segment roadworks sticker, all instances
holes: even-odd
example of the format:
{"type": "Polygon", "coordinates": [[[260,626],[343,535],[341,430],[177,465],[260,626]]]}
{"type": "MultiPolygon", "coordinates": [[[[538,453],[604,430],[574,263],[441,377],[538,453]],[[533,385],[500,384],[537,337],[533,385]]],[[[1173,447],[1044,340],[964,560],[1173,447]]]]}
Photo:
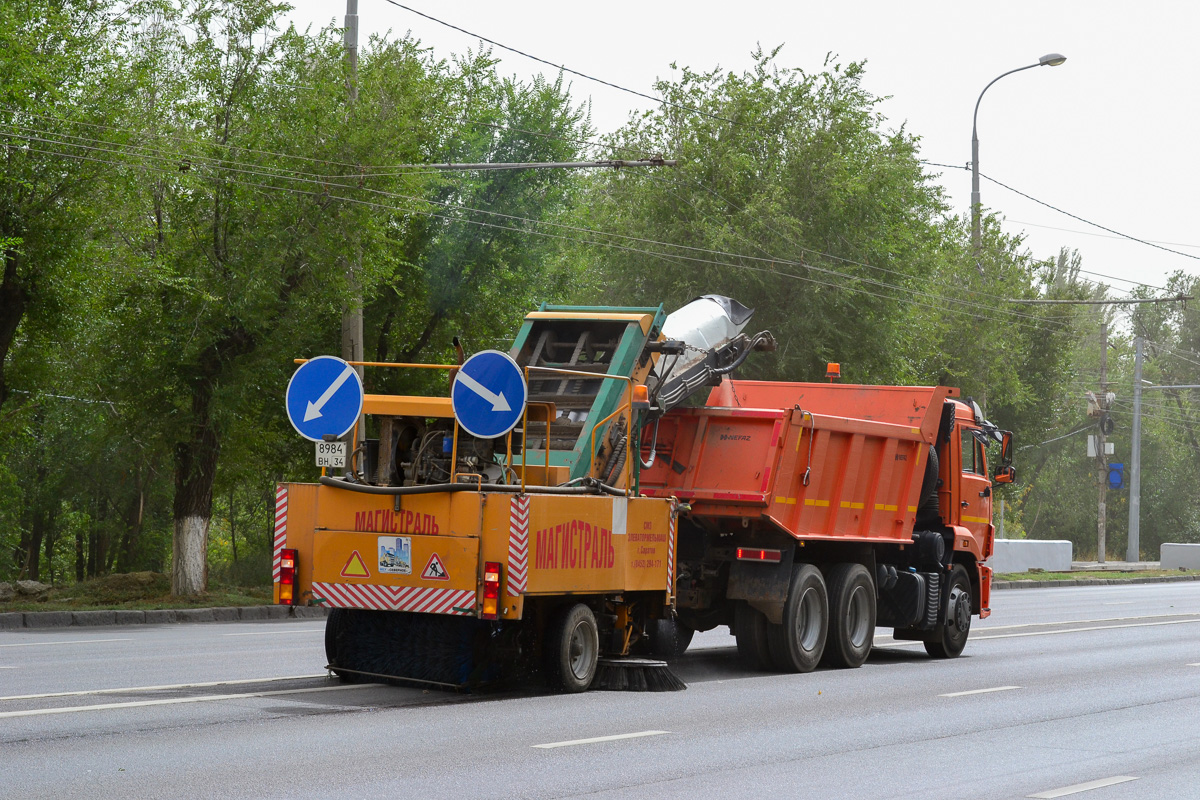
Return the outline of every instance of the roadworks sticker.
{"type": "Polygon", "coordinates": [[[410,575],[412,574],[411,550],[411,537],[393,537],[378,537],[378,568],[380,573],[410,575]]]}
{"type": "Polygon", "coordinates": [[[370,578],[371,575],[359,552],[355,549],[340,573],[341,577],[352,578],[370,578]]]}
{"type": "Polygon", "coordinates": [[[434,553],[429,560],[421,576],[424,580],[448,580],[449,576],[438,554],[434,553]]]}

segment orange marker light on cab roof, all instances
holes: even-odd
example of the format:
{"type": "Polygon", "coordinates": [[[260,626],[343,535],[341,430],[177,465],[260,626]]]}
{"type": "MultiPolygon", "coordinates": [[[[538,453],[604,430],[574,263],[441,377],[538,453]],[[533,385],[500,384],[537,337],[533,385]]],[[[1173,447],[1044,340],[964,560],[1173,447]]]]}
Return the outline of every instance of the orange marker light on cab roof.
{"type": "Polygon", "coordinates": [[[826,376],[831,382],[840,378],[840,363],[834,362],[827,362],[827,371],[826,376]]]}
{"type": "Polygon", "coordinates": [[[649,410],[650,404],[648,394],[648,387],[644,385],[634,385],[632,392],[632,407],[634,411],[643,410],[641,411],[649,410]]]}

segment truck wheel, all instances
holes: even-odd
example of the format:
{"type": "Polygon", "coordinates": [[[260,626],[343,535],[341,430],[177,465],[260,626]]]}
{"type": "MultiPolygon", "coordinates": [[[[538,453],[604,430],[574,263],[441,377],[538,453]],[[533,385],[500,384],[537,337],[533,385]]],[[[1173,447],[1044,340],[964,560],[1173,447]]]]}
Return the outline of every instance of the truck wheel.
{"type": "Polygon", "coordinates": [[[545,649],[547,676],[552,687],[571,693],[585,691],[591,684],[596,672],[599,647],[597,624],[592,612],[585,604],[576,604],[562,609],[552,618],[545,640],[545,649]]]}
{"type": "Polygon", "coordinates": [[[822,662],[834,667],[857,668],[865,662],[871,650],[876,619],[876,600],[874,584],[868,571],[863,565],[855,563],[842,563],[834,566],[830,571],[828,587],[830,627],[824,655],[822,662]]]}
{"type": "Polygon", "coordinates": [[[828,596],[821,572],[812,564],[799,564],[794,567],[783,615],[783,624],[769,627],[769,645],[776,667],[789,672],[807,673],[813,670],[820,661],[826,642],[829,620],[828,596]]]}
{"type": "Polygon", "coordinates": [[[751,669],[768,670],[774,666],[768,640],[768,631],[771,626],[763,614],[744,602],[738,602],[735,609],[734,630],[739,655],[744,664],[751,669]]]}
{"type": "Polygon", "coordinates": [[[652,620],[647,627],[650,654],[656,658],[663,659],[672,659],[683,655],[690,643],[695,632],[693,629],[682,624],[676,616],[668,619],[652,620]]]}
{"type": "Polygon", "coordinates": [[[934,658],[953,658],[959,656],[965,647],[969,634],[972,613],[971,602],[971,585],[966,570],[960,565],[956,565],[950,573],[949,589],[947,594],[943,611],[944,621],[924,642],[927,653],[934,658]]]}
{"type": "Polygon", "coordinates": [[[355,683],[357,678],[354,674],[336,669],[337,666],[348,666],[343,662],[344,648],[343,643],[347,628],[351,621],[349,610],[336,608],[331,610],[327,618],[325,633],[325,648],[327,663],[332,669],[331,671],[344,683],[355,683]]]}

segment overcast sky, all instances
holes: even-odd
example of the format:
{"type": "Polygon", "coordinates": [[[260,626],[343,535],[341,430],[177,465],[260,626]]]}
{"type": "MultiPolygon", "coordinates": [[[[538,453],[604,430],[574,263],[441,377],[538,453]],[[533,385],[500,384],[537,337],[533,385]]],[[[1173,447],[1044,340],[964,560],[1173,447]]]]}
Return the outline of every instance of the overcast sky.
{"type": "MultiPolygon", "coordinates": [[[[921,155],[929,161],[964,166],[970,161],[972,111],[980,92],[996,76],[1056,51],[1069,59],[1063,66],[1035,68],[1004,77],[987,91],[979,110],[980,172],[1073,215],[1186,254],[1179,255],[1121,239],[983,180],[982,203],[1004,215],[1006,231],[1026,234],[1028,246],[1037,257],[1050,257],[1064,246],[1080,251],[1085,269],[1125,280],[1108,282],[1121,294],[1135,281],[1158,285],[1173,271],[1200,272],[1197,134],[1200,70],[1200,3],[1154,0],[1135,3],[1106,0],[1009,0],[1005,3],[941,2],[694,2],[508,2],[401,0],[407,6],[551,62],[649,94],[656,77],[671,75],[671,62],[697,69],[747,69],[753,48],[784,45],[778,63],[816,73],[830,51],[842,61],[867,60],[865,88],[889,99],[882,107],[891,129],[901,126],[922,138],[921,155]]],[[[358,0],[362,40],[372,33],[412,34],[442,57],[480,47],[478,40],[380,0],[358,0]]],[[[573,96],[591,100],[593,125],[609,132],[652,102],[581,78],[571,78],[573,96]]],[[[344,0],[292,0],[296,7],[290,17],[300,28],[344,20],[344,0]]],[[[969,210],[970,171],[932,167],[959,213],[969,210]]],[[[497,48],[503,72],[525,77],[552,69],[497,48]]]]}

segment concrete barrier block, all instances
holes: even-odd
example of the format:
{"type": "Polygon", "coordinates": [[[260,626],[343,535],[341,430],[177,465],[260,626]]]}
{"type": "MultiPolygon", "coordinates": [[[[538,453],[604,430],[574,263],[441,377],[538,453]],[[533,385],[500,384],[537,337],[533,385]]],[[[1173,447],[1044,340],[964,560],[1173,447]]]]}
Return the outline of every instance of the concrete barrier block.
{"type": "Polygon", "coordinates": [[[1014,573],[1027,572],[1031,569],[1058,572],[1070,572],[1073,550],[1072,542],[1065,540],[1024,540],[996,539],[993,554],[987,563],[997,573],[1014,573]]]}
{"type": "Polygon", "coordinates": [[[241,607],[237,609],[240,620],[247,621],[258,621],[267,619],[267,611],[265,606],[252,606],[250,607],[241,607]]]}
{"type": "Polygon", "coordinates": [[[268,605],[263,607],[266,611],[266,618],[274,620],[277,619],[285,619],[290,617],[291,606],[278,605],[268,605]]]}
{"type": "Polygon", "coordinates": [[[86,611],[78,611],[72,612],[72,624],[78,626],[110,626],[116,624],[116,615],[114,610],[88,610],[86,611]]]}
{"type": "Polygon", "coordinates": [[[213,608],[201,608],[199,609],[177,609],[175,612],[175,621],[180,622],[214,622],[213,608]]]}
{"type": "Polygon", "coordinates": [[[1176,569],[1180,568],[1193,569],[1200,569],[1200,544],[1178,543],[1163,543],[1160,549],[1160,561],[1162,569],[1176,569]]]}
{"type": "Polygon", "coordinates": [[[157,610],[148,610],[144,612],[146,624],[164,624],[176,622],[176,611],[172,609],[161,609],[157,610]]]}
{"type": "Polygon", "coordinates": [[[212,609],[213,617],[215,621],[222,622],[236,621],[240,619],[237,607],[218,607],[212,609]]]}
{"type": "Polygon", "coordinates": [[[52,612],[28,612],[24,613],[25,627],[30,628],[44,628],[67,627],[73,624],[72,611],[54,611],[52,612]]]}
{"type": "Polygon", "coordinates": [[[10,630],[24,627],[24,614],[21,612],[6,612],[0,614],[0,630],[10,630]]]}
{"type": "Polygon", "coordinates": [[[327,616],[328,612],[326,608],[318,606],[292,606],[292,616],[296,618],[323,618],[327,616]]]}
{"type": "Polygon", "coordinates": [[[132,624],[142,624],[146,621],[145,616],[146,612],[139,610],[115,610],[115,623],[119,625],[132,624]]]}

